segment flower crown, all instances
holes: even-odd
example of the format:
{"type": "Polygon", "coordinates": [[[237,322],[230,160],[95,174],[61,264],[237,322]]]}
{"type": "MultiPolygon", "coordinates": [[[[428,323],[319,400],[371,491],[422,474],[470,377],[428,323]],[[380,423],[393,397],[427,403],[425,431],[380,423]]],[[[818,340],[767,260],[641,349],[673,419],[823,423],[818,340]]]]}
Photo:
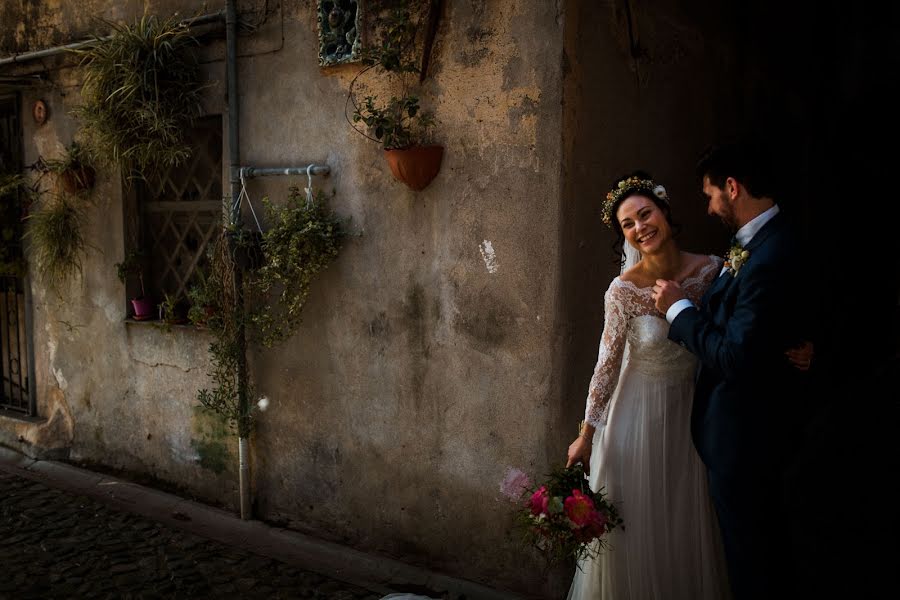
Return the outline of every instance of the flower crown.
{"type": "Polygon", "coordinates": [[[612,214],[613,208],[626,192],[632,192],[636,191],[645,192],[653,195],[657,198],[668,204],[668,196],[665,188],[649,179],[642,179],[636,176],[632,176],[619,182],[616,188],[608,192],[602,206],[602,220],[608,226],[612,227],[613,214],[612,214]]]}

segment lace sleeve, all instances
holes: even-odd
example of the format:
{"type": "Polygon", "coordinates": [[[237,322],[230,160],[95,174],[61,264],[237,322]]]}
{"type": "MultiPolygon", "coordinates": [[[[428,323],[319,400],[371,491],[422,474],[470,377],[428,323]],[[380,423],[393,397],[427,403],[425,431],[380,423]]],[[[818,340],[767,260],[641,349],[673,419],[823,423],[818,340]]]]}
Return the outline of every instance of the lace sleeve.
{"type": "Polygon", "coordinates": [[[586,405],[585,420],[594,427],[606,423],[609,403],[618,381],[626,342],[626,331],[628,318],[625,309],[626,303],[623,297],[624,290],[615,278],[604,296],[605,309],[604,314],[604,327],[601,339],[598,358],[590,384],[586,405]]]}

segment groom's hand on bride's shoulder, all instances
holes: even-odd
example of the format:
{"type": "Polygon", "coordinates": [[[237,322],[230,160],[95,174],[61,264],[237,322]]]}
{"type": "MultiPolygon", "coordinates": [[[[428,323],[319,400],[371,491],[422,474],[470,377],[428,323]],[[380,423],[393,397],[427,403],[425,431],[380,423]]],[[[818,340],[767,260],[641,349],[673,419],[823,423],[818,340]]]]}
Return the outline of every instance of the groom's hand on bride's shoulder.
{"type": "Polygon", "coordinates": [[[686,298],[684,291],[677,282],[669,280],[657,279],[652,292],[652,296],[659,311],[665,315],[670,307],[679,300],[686,298]]]}

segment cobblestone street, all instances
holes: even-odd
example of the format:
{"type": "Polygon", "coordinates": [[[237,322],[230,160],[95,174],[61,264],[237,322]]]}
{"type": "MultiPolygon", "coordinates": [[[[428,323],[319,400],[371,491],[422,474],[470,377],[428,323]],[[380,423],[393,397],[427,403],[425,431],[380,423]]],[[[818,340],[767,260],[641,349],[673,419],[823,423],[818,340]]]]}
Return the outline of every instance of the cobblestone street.
{"type": "Polygon", "coordinates": [[[281,562],[227,546],[129,513],[120,512],[85,496],[59,490],[29,479],[0,471],[0,544],[5,575],[0,579],[0,599],[53,598],[126,598],[139,599],[162,598],[320,598],[375,600],[381,595],[296,568],[281,562]]]}

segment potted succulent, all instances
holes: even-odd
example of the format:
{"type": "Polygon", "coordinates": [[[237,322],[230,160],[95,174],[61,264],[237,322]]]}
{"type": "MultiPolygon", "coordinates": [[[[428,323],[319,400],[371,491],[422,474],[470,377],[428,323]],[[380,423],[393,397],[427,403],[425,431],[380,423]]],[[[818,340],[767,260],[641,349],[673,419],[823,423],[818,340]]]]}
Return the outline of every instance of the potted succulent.
{"type": "Polygon", "coordinates": [[[351,126],[364,137],[382,144],[387,162],[394,177],[418,192],[428,186],[440,170],[443,154],[443,146],[427,143],[434,123],[433,114],[421,109],[419,97],[412,92],[412,81],[420,70],[415,60],[418,23],[414,21],[407,3],[401,2],[390,10],[382,26],[382,39],[380,45],[365,49],[362,53],[363,68],[350,83],[345,109],[351,102],[353,106],[351,126]],[[387,75],[400,93],[381,103],[376,95],[366,95],[361,102],[357,101],[356,86],[360,76],[373,69],[387,75]],[[358,128],[359,123],[365,125],[365,130],[358,128]]]}
{"type": "Polygon", "coordinates": [[[61,181],[64,189],[71,194],[79,194],[87,192],[93,188],[96,176],[96,171],[89,163],[89,159],[86,151],[79,143],[74,141],[65,150],[62,158],[45,161],[48,170],[57,174],[61,181]]]}
{"type": "Polygon", "coordinates": [[[147,320],[153,318],[155,305],[153,301],[146,295],[143,278],[143,264],[145,257],[142,251],[138,249],[132,249],[127,252],[123,262],[115,264],[117,271],[117,275],[122,284],[126,283],[128,276],[137,275],[140,285],[141,295],[131,299],[134,313],[133,318],[137,320],[147,320]]]}
{"type": "Polygon", "coordinates": [[[190,322],[196,326],[201,327],[207,326],[210,320],[217,314],[220,301],[218,290],[214,283],[201,268],[196,273],[196,282],[188,289],[187,296],[190,305],[187,315],[190,322]]]}
{"type": "Polygon", "coordinates": [[[164,322],[166,326],[175,325],[179,325],[188,323],[188,310],[185,302],[165,292],[163,302],[159,304],[159,319],[164,322]]]}

